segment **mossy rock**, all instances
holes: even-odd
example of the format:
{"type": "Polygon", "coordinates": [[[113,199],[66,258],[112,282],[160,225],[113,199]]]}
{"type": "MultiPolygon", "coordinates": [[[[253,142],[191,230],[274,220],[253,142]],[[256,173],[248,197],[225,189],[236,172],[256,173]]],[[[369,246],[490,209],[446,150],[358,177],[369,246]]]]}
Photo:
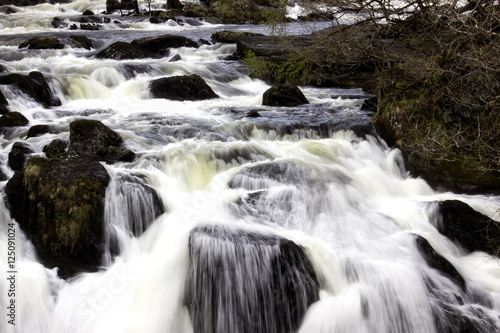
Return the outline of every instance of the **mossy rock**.
{"type": "Polygon", "coordinates": [[[103,200],[109,177],[104,167],[98,162],[79,158],[55,159],[48,159],[36,157],[28,160],[26,168],[15,173],[6,185],[6,193],[11,214],[19,223],[24,232],[30,237],[43,263],[49,267],[59,267],[59,276],[66,277],[76,271],[96,271],[100,263],[102,254],[103,218],[104,209],[103,200]]]}
{"type": "Polygon", "coordinates": [[[220,31],[214,32],[211,37],[212,41],[215,43],[219,42],[220,43],[236,43],[243,38],[249,37],[252,36],[264,36],[263,34],[247,32],[238,32],[226,30],[222,30],[220,31]]]}
{"type": "Polygon", "coordinates": [[[381,99],[380,108],[372,120],[379,135],[390,145],[401,149],[405,158],[407,168],[416,176],[421,176],[434,187],[449,190],[472,193],[486,191],[498,191],[500,187],[500,173],[494,168],[485,163],[488,157],[484,157],[478,148],[474,137],[470,140],[461,138],[461,144],[457,145],[455,141],[458,137],[458,131],[464,130],[465,126],[457,127],[454,121],[448,120],[449,114],[433,101],[432,96],[421,95],[413,89],[401,96],[398,87],[395,91],[386,90],[385,96],[381,99]]]}

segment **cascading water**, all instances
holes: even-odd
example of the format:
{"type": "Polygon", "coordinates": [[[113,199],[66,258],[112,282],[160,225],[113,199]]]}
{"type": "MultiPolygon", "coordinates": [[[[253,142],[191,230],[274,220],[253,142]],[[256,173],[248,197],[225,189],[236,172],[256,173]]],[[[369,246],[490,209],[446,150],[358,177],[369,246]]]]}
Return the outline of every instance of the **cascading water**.
{"type": "MultiPolygon", "coordinates": [[[[363,95],[362,91],[301,87],[311,105],[288,108],[262,106],[262,93],[270,86],[245,75],[237,62],[222,60],[234,51],[234,45],[218,44],[172,50],[168,58],[136,60],[99,60],[92,55],[115,40],[128,41],[141,37],[171,33],[201,39],[224,27],[206,24],[194,26],[174,24],[152,25],[148,21],[115,23],[112,19],[100,32],[71,31],[97,40],[95,49],[17,50],[17,44],[44,33],[67,35],[68,29],[54,30],[49,22],[56,16],[69,21],[85,9],[104,10],[105,2],[83,0],[63,4],[16,8],[17,13],[0,16],[0,62],[6,72],[26,74],[36,70],[47,76],[63,105],[47,109],[12,86],[0,85],[0,90],[8,99],[10,111],[20,111],[31,123],[3,134],[0,155],[1,170],[7,180],[15,174],[6,163],[14,142],[27,142],[33,151],[29,157],[44,156],[43,148],[57,137],[69,141],[69,123],[82,118],[98,120],[118,132],[137,155],[134,161],[104,165],[111,179],[105,194],[105,247],[101,270],[62,280],[55,269],[44,268],[33,246],[0,200],[0,332],[344,332],[494,332],[500,330],[500,266],[497,258],[481,252],[468,252],[438,232],[439,223],[436,200],[461,199],[480,212],[498,221],[499,197],[480,195],[472,196],[434,192],[423,180],[410,177],[399,151],[391,149],[369,130],[369,114],[361,110],[362,99],[333,97],[340,95],[363,95]],[[202,76],[221,98],[203,101],[183,102],[150,98],[149,81],[161,77],[194,73],[202,76]],[[463,281],[453,279],[430,266],[422,254],[422,246],[429,246],[455,267],[463,281]],[[16,277],[14,285],[10,284],[9,242],[16,244],[16,277]],[[26,138],[30,125],[50,125],[50,133],[26,138]],[[9,323],[10,299],[15,299],[15,325],[9,323]],[[175,54],[182,56],[179,62],[167,62],[175,54]],[[247,117],[249,111],[258,111],[260,118],[247,117]],[[9,297],[9,290],[15,290],[15,298],[9,297]]],[[[262,27],[232,26],[234,30],[262,30],[262,27]]],[[[8,180],[0,182],[2,194],[8,180]]]]}

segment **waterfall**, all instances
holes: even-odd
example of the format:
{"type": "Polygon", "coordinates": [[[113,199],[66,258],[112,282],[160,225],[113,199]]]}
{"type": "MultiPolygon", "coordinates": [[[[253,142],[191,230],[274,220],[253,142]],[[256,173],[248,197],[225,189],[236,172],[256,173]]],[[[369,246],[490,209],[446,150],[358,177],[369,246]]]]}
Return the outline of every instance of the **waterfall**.
{"type": "MultiPolygon", "coordinates": [[[[497,257],[481,251],[469,252],[456,241],[443,235],[438,201],[458,200],[498,222],[499,197],[491,195],[467,195],[434,191],[424,180],[412,176],[405,168],[402,152],[389,147],[370,127],[371,113],[360,109],[365,94],[359,89],[300,87],[311,104],[288,108],[262,106],[262,96],[269,84],[249,77],[239,63],[229,59],[236,47],[227,43],[172,49],[168,58],[123,60],[99,59],[94,54],[115,42],[171,34],[209,40],[212,32],[229,28],[213,24],[190,25],[186,23],[156,25],[140,18],[126,18],[116,15],[98,31],[56,29],[50,24],[56,15],[68,23],[87,9],[100,12],[106,7],[102,0],[79,0],[64,4],[43,4],[31,7],[13,7],[18,12],[0,17],[0,64],[6,73],[42,72],[62,104],[48,109],[13,85],[0,85],[0,92],[7,98],[9,110],[22,113],[30,123],[4,131],[0,136],[0,189],[4,200],[0,200],[0,332],[12,333],[79,332],[277,332],[494,332],[500,330],[500,266],[497,257]],[[94,271],[82,272],[63,280],[59,269],[43,259],[25,225],[11,217],[6,192],[8,180],[16,177],[7,160],[15,142],[27,142],[33,151],[28,157],[46,158],[46,146],[56,139],[70,140],[70,123],[79,119],[98,120],[122,137],[124,147],[136,153],[133,161],[99,162],[109,176],[103,199],[102,259],[94,271]],[[198,74],[221,97],[202,101],[176,101],[151,97],[150,82],[161,77],[198,74]],[[48,34],[63,37],[73,33],[96,40],[93,50],[67,47],[60,50],[29,50],[16,48],[26,39],[48,34]],[[44,125],[47,131],[28,137],[28,130],[35,125],[44,125]],[[11,302],[16,325],[9,323],[11,302]],[[180,55],[180,61],[168,62],[173,55],[180,55]],[[261,117],[248,116],[256,111],[261,117]]],[[[235,30],[267,32],[262,26],[229,26],[235,30]]],[[[293,34],[305,31],[303,27],[291,25],[293,34]]]]}

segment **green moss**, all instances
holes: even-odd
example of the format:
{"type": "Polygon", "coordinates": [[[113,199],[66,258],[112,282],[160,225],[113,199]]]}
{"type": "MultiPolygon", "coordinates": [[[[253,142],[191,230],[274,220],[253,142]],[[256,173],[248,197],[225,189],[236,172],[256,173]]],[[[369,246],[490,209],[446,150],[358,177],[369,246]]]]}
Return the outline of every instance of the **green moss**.
{"type": "Polygon", "coordinates": [[[70,184],[63,184],[50,175],[51,161],[43,158],[30,159],[24,173],[23,182],[29,195],[30,205],[30,214],[37,222],[40,235],[44,245],[56,244],[68,248],[70,253],[82,251],[90,242],[93,226],[96,220],[100,220],[100,203],[103,198],[102,184],[91,180],[85,175],[75,182],[70,184]]]}

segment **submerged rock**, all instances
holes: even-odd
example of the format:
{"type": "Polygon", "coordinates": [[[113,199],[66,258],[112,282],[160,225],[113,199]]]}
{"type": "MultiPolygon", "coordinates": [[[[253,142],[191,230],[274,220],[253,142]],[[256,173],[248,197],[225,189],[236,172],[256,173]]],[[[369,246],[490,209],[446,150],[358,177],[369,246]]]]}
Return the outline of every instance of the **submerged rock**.
{"type": "Polygon", "coordinates": [[[486,216],[476,211],[467,204],[461,201],[455,200],[447,200],[439,203],[439,210],[442,222],[438,227],[439,231],[447,237],[459,243],[469,251],[482,251],[499,257],[500,251],[500,224],[486,216]]]}
{"type": "Polygon", "coordinates": [[[151,83],[151,93],[154,98],[160,98],[183,101],[187,100],[192,101],[211,99],[217,98],[219,97],[205,81],[198,75],[195,74],[191,75],[166,77],[154,80],[151,83]]]}
{"type": "Polygon", "coordinates": [[[263,95],[263,105],[272,106],[286,106],[288,107],[301,105],[309,103],[305,96],[297,86],[290,84],[279,84],[275,85],[266,91],[263,95]]]}
{"type": "Polygon", "coordinates": [[[186,297],[185,301],[192,319],[194,332],[292,332],[296,331],[309,306],[319,299],[319,284],[313,268],[303,248],[291,241],[278,236],[261,234],[254,232],[227,228],[222,226],[208,226],[196,228],[192,231],[189,240],[190,266],[189,270],[186,297]]]}
{"type": "Polygon", "coordinates": [[[55,140],[46,151],[48,158],[35,157],[28,160],[25,168],[16,172],[7,184],[5,191],[11,214],[31,240],[44,264],[48,267],[58,267],[60,277],[69,277],[79,272],[98,270],[103,252],[103,221],[104,207],[103,200],[110,177],[100,161],[109,162],[119,160],[121,155],[116,152],[131,152],[122,147],[123,141],[119,135],[99,122],[91,120],[80,120],[70,123],[70,137],[71,143],[67,153],[63,152],[67,143],[55,140]]]}
{"type": "Polygon", "coordinates": [[[0,85],[13,85],[26,94],[45,107],[60,106],[61,102],[58,97],[53,95],[48,84],[47,80],[43,74],[37,71],[29,72],[28,76],[14,73],[0,77],[0,85]]]}
{"type": "Polygon", "coordinates": [[[417,245],[422,255],[426,261],[429,266],[437,270],[442,274],[446,276],[452,280],[456,284],[461,287],[462,291],[466,289],[466,281],[462,276],[451,263],[437,252],[430,244],[426,239],[419,235],[415,235],[417,245]]]}

